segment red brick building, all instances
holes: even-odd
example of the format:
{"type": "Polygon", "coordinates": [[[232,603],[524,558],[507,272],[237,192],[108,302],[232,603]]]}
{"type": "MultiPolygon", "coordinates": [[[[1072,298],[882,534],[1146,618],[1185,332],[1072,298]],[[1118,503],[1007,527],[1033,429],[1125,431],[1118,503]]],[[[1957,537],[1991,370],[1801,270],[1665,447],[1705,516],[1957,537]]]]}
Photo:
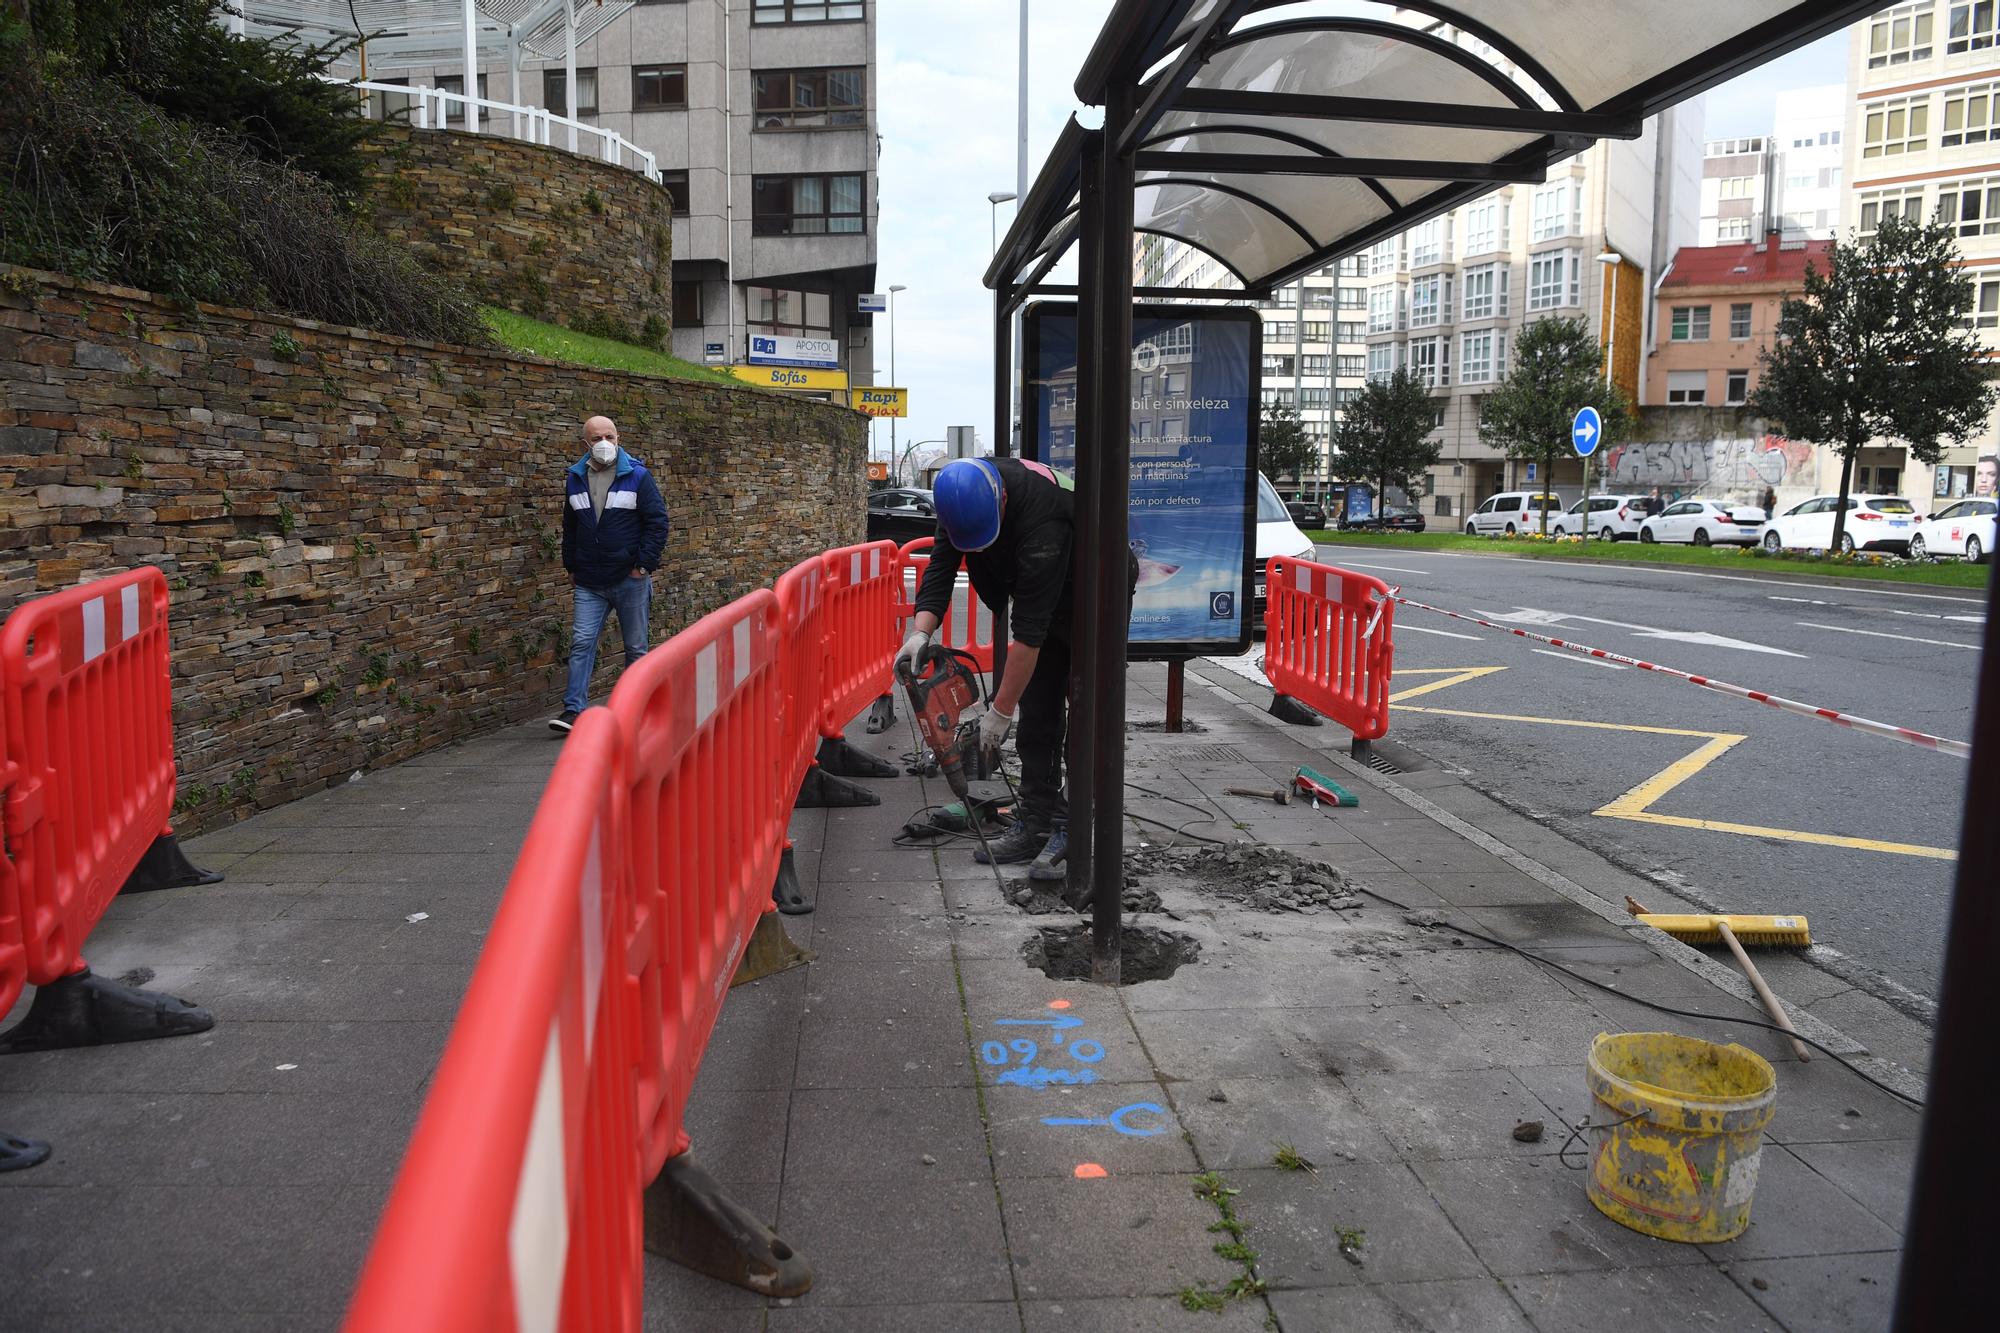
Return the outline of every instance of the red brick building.
{"type": "Polygon", "coordinates": [[[1741,405],[1758,382],[1760,353],[1775,340],[1782,300],[1801,291],[1808,261],[1824,271],[1832,245],[1831,240],[1781,240],[1774,232],[1756,242],[1685,248],[1677,253],[1657,288],[1654,338],[1646,380],[1645,405],[1741,405]]]}

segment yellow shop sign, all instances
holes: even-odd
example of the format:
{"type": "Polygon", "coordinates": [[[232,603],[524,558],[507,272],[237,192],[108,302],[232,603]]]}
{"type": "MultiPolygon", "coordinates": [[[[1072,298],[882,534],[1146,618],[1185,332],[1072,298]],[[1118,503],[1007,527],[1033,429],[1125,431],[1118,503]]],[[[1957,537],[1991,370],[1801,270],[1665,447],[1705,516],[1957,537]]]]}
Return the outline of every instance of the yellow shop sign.
{"type": "Polygon", "coordinates": [[[846,372],[818,370],[776,366],[732,365],[727,368],[732,376],[756,386],[785,390],[820,391],[840,391],[849,387],[846,372]]]}
{"type": "Polygon", "coordinates": [[[891,417],[904,418],[908,416],[908,390],[903,388],[872,386],[862,386],[854,389],[850,395],[850,405],[856,410],[873,417],[891,417]]]}

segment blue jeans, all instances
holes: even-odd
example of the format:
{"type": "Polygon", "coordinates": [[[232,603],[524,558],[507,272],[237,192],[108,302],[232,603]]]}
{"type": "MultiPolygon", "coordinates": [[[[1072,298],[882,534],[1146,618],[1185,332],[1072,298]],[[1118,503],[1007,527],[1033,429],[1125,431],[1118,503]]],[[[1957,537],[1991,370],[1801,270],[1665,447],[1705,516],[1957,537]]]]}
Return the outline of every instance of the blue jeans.
{"type": "Polygon", "coordinates": [[[625,578],[607,589],[590,589],[577,584],[573,589],[573,629],[564,710],[579,713],[586,708],[589,682],[595,667],[598,643],[610,612],[616,610],[624,645],[626,667],[643,655],[648,649],[648,613],[651,591],[651,578],[625,578]]]}

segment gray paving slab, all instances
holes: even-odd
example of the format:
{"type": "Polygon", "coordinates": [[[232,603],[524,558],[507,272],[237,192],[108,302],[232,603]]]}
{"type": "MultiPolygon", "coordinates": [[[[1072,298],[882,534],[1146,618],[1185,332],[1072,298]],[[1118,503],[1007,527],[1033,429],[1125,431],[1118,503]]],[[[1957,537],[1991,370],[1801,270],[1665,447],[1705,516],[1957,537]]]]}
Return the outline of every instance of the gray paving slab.
{"type": "Polygon", "coordinates": [[[970,1087],[976,1081],[963,1016],[955,1012],[915,1012],[890,1018],[844,1019],[807,1014],[798,1034],[798,1062],[791,1074],[792,1086],[803,1089],[841,1088],[970,1087]]]}
{"type": "Polygon", "coordinates": [[[1272,1166],[1278,1149],[1286,1145],[1311,1162],[1331,1164],[1340,1159],[1383,1162],[1399,1160],[1396,1151],[1340,1080],[1323,1076],[1276,1080],[1225,1078],[1174,1084],[1172,1101],[1204,1164],[1212,1169],[1228,1171],[1272,1166]]]}
{"type": "Polygon", "coordinates": [[[1550,1153],[1507,1160],[1498,1157],[1419,1163],[1413,1169],[1489,1270],[1502,1276],[1580,1271],[1641,1269],[1709,1262],[1700,1247],[1658,1239],[1627,1228],[1600,1213],[1586,1196],[1587,1151],[1571,1151],[1567,1163],[1550,1153]]]}
{"type": "Polygon", "coordinates": [[[804,970],[806,1004],[812,1012],[826,1017],[857,1021],[892,1019],[911,1013],[950,1013],[959,1006],[954,965],[948,961],[875,961],[860,959],[815,962],[804,970]]]}
{"type": "Polygon", "coordinates": [[[799,1089],[792,1096],[790,1134],[786,1155],[788,1178],[816,1182],[888,1182],[916,1176],[946,1180],[990,1180],[991,1174],[975,1090],[963,1087],[903,1087],[884,1089],[799,1089]]]}
{"type": "Polygon", "coordinates": [[[1172,1296],[1184,1288],[1203,1284],[1218,1289],[1242,1270],[1212,1253],[1217,1236],[1207,1229],[1219,1216],[1211,1205],[1197,1198],[1187,1176],[1111,1175],[1101,1179],[1049,1178],[1002,1179],[1000,1185],[1016,1282],[1022,1300],[1133,1296],[1172,1296]]]}
{"type": "Polygon", "coordinates": [[[783,1307],[775,1305],[769,1311],[768,1324],[758,1326],[776,1333],[936,1333],[940,1330],[951,1330],[955,1333],[1020,1333],[1020,1314],[1012,1300],[934,1304],[893,1305],[875,1304],[849,1307],[813,1305],[811,1295],[783,1307]]]}
{"type": "Polygon", "coordinates": [[[1731,1263],[1750,1259],[1819,1256],[1892,1250],[1900,1244],[1897,1230],[1884,1223],[1825,1176],[1780,1145],[1764,1145],[1748,1229],[1735,1240],[1703,1247],[1718,1261],[1731,1263]]]}
{"type": "Polygon", "coordinates": [[[1504,1279],[1505,1287],[1541,1333],[1596,1333],[1608,1327],[1627,1333],[1683,1333],[1692,1326],[1727,1329],[1734,1333],[1782,1333],[1779,1325],[1743,1293],[1728,1276],[1709,1265],[1684,1265],[1669,1267],[1537,1274],[1504,1279]]]}
{"type": "Polygon", "coordinates": [[[1073,1178],[1077,1167],[1091,1162],[1117,1177],[1170,1174],[1187,1179],[1202,1169],[1174,1115],[1169,1094],[1156,1082],[1104,1082],[1073,1086],[987,1088],[984,1099],[994,1172],[1002,1180],[1035,1177],[1073,1178]],[[1047,1124],[1048,1119],[1092,1123],[1047,1124]]]}
{"type": "Polygon", "coordinates": [[[1241,1190],[1235,1201],[1239,1218],[1250,1226],[1245,1241],[1259,1254],[1259,1272],[1274,1289],[1483,1277],[1487,1271],[1423,1184],[1404,1163],[1358,1162],[1332,1159],[1311,1172],[1267,1168],[1229,1174],[1230,1184],[1241,1190]],[[1355,1247],[1352,1256],[1341,1253],[1344,1239],[1355,1247]]]}
{"type": "Polygon", "coordinates": [[[1524,1121],[1543,1118],[1546,1108],[1512,1069],[1489,1069],[1430,1073],[1363,1073],[1346,1076],[1345,1082],[1369,1116],[1407,1162],[1494,1158],[1513,1159],[1547,1154],[1547,1145],[1519,1143],[1512,1138],[1513,1127],[1524,1121]]]}
{"type": "Polygon", "coordinates": [[[1283,1329],[1296,1330],[1424,1330],[1428,1333],[1532,1333],[1532,1327],[1507,1293],[1488,1278],[1274,1291],[1269,1299],[1283,1329]]]}
{"type": "Polygon", "coordinates": [[[1251,1333],[1267,1329],[1268,1308],[1263,1301],[1253,1298],[1231,1301],[1222,1311],[1192,1316],[1176,1298],[1098,1298],[1049,1301],[1023,1301],[1019,1309],[1025,1333],[1154,1333],[1158,1329],[1188,1327],[1216,1333],[1251,1333]]]}
{"type": "Polygon", "coordinates": [[[1915,1142],[1901,1139],[1872,1141],[1791,1144],[1792,1154],[1868,1210],[1875,1218],[1900,1233],[1905,1227],[1910,1197],[1914,1184],[1915,1142]]]}
{"type": "Polygon", "coordinates": [[[871,1182],[817,1178],[802,1170],[786,1180],[778,1224],[779,1233],[793,1239],[814,1266],[815,1284],[807,1299],[813,1307],[1009,1301],[1014,1295],[995,1187],[989,1176],[961,1180],[903,1172],[871,1182]]]}
{"type": "Polygon", "coordinates": [[[1748,1297],[1788,1330],[1843,1329],[1885,1330],[1891,1327],[1899,1256],[1892,1252],[1738,1262],[1729,1265],[1729,1276],[1748,1297]]]}
{"type": "Polygon", "coordinates": [[[1313,1052],[1322,1071],[1338,1076],[1361,1073],[1484,1070],[1502,1062],[1493,1054],[1493,1045],[1459,1023],[1454,1013],[1431,1003],[1269,1011],[1264,1020],[1282,1040],[1290,1039],[1292,1049],[1313,1052]]]}

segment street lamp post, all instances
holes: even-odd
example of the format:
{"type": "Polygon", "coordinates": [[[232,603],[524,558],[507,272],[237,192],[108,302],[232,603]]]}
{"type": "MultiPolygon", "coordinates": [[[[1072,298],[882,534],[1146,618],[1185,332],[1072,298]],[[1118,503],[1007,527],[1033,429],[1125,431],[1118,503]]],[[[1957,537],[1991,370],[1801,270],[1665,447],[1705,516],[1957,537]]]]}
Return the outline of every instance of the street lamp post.
{"type": "MultiPolygon", "coordinates": [[[[1334,416],[1336,393],[1336,380],[1338,309],[1339,288],[1337,274],[1332,291],[1315,296],[1315,303],[1327,308],[1328,321],[1327,412],[1327,439],[1326,450],[1321,459],[1322,480],[1321,485],[1321,501],[1323,505],[1327,485],[1330,481],[1332,445],[1335,427],[1334,416]]],[[[1382,500],[1378,496],[1378,507],[1382,500]]]]}
{"type": "MultiPolygon", "coordinates": [[[[929,444],[950,444],[949,439],[935,438],[915,441],[904,449],[902,457],[896,464],[892,480],[900,482],[902,475],[902,468],[916,448],[929,444]]],[[[914,486],[917,478],[912,474],[910,478],[910,484],[914,486]]]]}
{"type": "MultiPolygon", "coordinates": [[[[892,387],[900,387],[896,382],[895,355],[895,331],[894,318],[896,294],[907,289],[906,285],[890,285],[889,290],[889,305],[888,309],[891,359],[890,374],[892,387]]],[[[890,452],[891,459],[896,456],[896,417],[890,416],[891,447],[890,452]]]]}
{"type": "Polygon", "coordinates": [[[990,224],[990,252],[997,252],[997,208],[999,204],[1018,200],[1017,194],[1009,191],[998,191],[990,193],[987,197],[991,206],[989,214],[990,224]]]}
{"type": "MultiPolygon", "coordinates": [[[[1622,265],[1622,257],[1608,246],[1597,257],[1598,262],[1609,267],[1611,279],[1606,326],[1606,349],[1605,382],[1607,391],[1606,408],[1610,407],[1609,396],[1613,386],[1616,340],[1616,297],[1618,270],[1622,265]]],[[[1589,458],[1585,457],[1582,461],[1584,483],[1581,517],[1582,536],[1585,546],[1589,539],[1591,523],[1590,513],[1589,458]]]]}

